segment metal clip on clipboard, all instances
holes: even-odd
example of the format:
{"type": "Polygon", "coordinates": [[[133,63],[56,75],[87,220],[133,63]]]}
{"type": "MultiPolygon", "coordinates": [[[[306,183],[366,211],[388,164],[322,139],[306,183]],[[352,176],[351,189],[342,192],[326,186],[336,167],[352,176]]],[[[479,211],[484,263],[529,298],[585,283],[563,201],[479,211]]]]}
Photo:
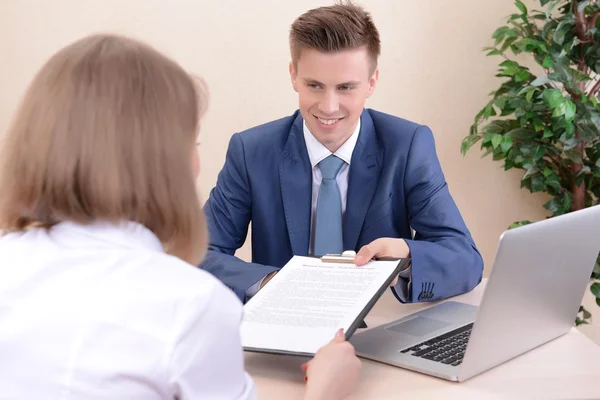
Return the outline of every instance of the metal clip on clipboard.
{"type": "Polygon", "coordinates": [[[356,252],[351,250],[346,250],[348,251],[345,251],[341,254],[328,254],[324,255],[321,257],[321,261],[325,262],[338,263],[353,263],[355,259],[356,255],[356,252]]]}

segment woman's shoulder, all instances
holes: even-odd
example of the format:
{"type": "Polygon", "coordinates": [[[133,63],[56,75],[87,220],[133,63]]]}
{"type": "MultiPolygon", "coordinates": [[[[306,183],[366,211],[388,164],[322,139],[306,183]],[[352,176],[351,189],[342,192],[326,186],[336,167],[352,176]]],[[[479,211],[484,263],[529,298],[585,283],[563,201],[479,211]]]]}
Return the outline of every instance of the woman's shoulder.
{"type": "Polygon", "coordinates": [[[219,280],[211,274],[197,266],[192,265],[176,257],[163,253],[153,253],[145,265],[143,274],[166,296],[185,302],[195,303],[196,307],[200,304],[205,304],[219,308],[224,312],[228,311],[236,314],[241,313],[242,304],[234,293],[219,280]]]}

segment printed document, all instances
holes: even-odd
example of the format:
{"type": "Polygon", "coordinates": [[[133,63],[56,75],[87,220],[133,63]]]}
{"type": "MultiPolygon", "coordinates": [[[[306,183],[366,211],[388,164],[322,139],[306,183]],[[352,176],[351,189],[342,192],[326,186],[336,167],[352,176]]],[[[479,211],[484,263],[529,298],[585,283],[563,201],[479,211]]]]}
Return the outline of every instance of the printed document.
{"type": "Polygon", "coordinates": [[[294,256],[244,307],[244,318],[241,326],[242,344],[246,350],[291,354],[313,355],[321,347],[331,341],[339,328],[343,328],[347,339],[351,336],[380,296],[389,286],[407,259],[388,261],[372,261],[363,266],[357,266],[352,262],[324,262],[319,258],[294,256]]]}

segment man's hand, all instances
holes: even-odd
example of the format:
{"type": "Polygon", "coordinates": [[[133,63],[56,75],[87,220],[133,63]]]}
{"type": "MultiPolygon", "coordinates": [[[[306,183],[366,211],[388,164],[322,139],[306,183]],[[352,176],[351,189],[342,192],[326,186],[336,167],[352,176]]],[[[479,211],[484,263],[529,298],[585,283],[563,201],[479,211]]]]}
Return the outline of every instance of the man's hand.
{"type": "MultiPolygon", "coordinates": [[[[362,247],[355,257],[355,264],[359,266],[363,265],[375,258],[391,257],[392,258],[406,258],[410,257],[410,250],[405,240],[404,239],[388,238],[379,238],[362,247]]],[[[390,285],[395,286],[399,280],[397,276],[390,285]]]]}

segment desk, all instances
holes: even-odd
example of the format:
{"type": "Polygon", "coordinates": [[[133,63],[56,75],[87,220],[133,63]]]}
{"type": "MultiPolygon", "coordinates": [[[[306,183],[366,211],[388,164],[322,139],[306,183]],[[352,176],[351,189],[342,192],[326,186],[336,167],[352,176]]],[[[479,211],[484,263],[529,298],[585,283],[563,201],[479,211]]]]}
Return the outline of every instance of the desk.
{"type": "MultiPolygon", "coordinates": [[[[363,359],[361,374],[353,399],[462,399],[505,399],[528,398],[553,399],[558,398],[581,399],[600,398],[600,347],[574,328],[568,334],[462,383],[451,382],[403,369],[363,359]]],[[[300,366],[308,358],[245,352],[246,368],[254,380],[260,400],[302,399],[304,381],[300,366]]],[[[373,308],[365,320],[370,328],[399,318],[437,303],[400,304],[388,290],[373,308]]],[[[485,281],[471,292],[451,299],[475,305],[479,304],[485,285],[485,281]]]]}

